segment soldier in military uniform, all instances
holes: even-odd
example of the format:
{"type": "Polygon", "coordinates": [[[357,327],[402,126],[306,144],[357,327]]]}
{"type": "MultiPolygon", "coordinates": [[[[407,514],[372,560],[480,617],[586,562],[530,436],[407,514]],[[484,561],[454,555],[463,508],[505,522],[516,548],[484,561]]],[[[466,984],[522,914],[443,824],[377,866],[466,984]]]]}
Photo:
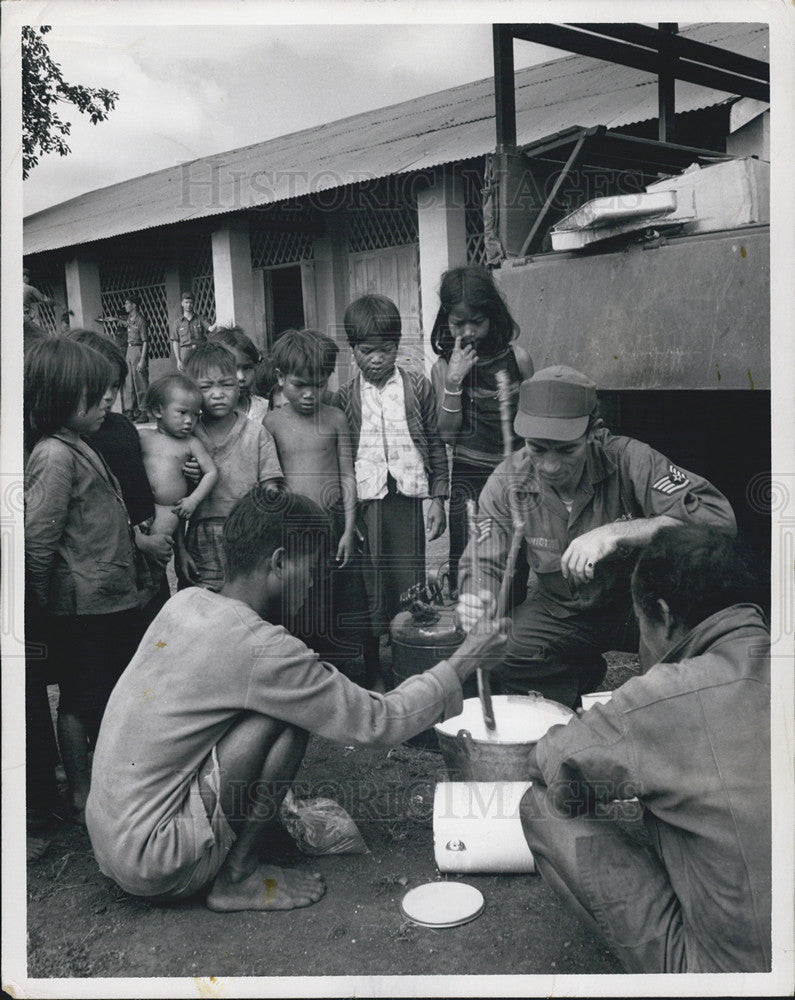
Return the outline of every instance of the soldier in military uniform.
{"type": "Polygon", "coordinates": [[[181,301],[182,315],[175,325],[171,338],[173,352],[178,371],[183,372],[187,361],[196,348],[205,342],[208,334],[214,329],[204,316],[193,312],[194,302],[193,293],[184,290],[181,295],[181,301]]]}
{"type": "Polygon", "coordinates": [[[149,381],[148,355],[149,349],[149,335],[147,321],[138,309],[138,298],[136,294],[130,293],[125,296],[124,305],[125,317],[113,316],[98,317],[98,322],[102,323],[125,358],[130,376],[130,406],[127,405],[126,385],[120,388],[120,398],[123,411],[128,418],[139,423],[148,423],[149,417],[143,407],[143,400],[148,389],[149,381]]]}
{"type": "Polygon", "coordinates": [[[636,440],[611,434],[599,417],[595,383],[567,365],[543,369],[522,384],[514,428],[526,442],[523,449],[497,467],[480,494],[478,537],[470,540],[462,560],[458,613],[464,630],[471,630],[483,615],[493,613],[515,524],[520,522],[531,570],[527,599],[513,611],[513,625],[505,657],[493,678],[496,689],[509,693],[535,691],[574,708],[580,704],[580,695],[599,689],[607,667],[602,654],[608,650],[638,651],[639,636],[632,608],[629,584],[636,555],[664,525],[707,524],[734,535],[737,527],[728,500],[702,477],[676,466],[656,450],[636,440]],[[474,545],[477,549],[477,580],[473,578],[474,545]]]}

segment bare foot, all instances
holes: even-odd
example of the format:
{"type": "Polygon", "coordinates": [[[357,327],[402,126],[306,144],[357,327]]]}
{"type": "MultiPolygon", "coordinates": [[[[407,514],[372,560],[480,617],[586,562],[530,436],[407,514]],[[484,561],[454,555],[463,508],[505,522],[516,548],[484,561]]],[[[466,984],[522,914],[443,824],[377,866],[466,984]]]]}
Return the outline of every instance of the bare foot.
{"type": "Polygon", "coordinates": [[[226,867],[219,872],[209,891],[206,901],[207,908],[217,911],[266,910],[282,910],[308,906],[320,899],[326,890],[321,876],[313,874],[309,875],[293,870],[280,868],[272,865],[260,864],[250,875],[240,879],[226,867]]]}

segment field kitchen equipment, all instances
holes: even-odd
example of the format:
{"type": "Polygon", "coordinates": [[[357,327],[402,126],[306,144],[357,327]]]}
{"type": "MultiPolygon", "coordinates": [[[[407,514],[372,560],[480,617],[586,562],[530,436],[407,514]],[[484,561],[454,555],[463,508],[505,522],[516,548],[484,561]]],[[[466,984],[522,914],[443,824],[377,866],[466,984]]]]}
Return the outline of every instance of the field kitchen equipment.
{"type": "Polygon", "coordinates": [[[523,794],[531,785],[531,781],[469,782],[438,782],[435,791],[433,812],[434,858],[440,872],[476,873],[531,874],[535,872],[534,860],[521,827],[520,805],[523,794]]]}
{"type": "Polygon", "coordinates": [[[450,779],[454,781],[526,781],[529,757],[537,741],[554,725],[567,723],[576,716],[572,710],[537,693],[532,693],[528,696],[514,695],[499,695],[492,698],[496,727],[494,731],[488,730],[484,722],[479,699],[465,699],[462,713],[434,726],[450,779]]]}
{"type": "MultiPolygon", "coordinates": [[[[402,596],[401,604],[405,607],[393,620],[390,628],[393,663],[392,667],[396,685],[409,677],[424,672],[452,654],[464,640],[465,634],[456,622],[454,608],[443,606],[441,582],[434,576],[429,575],[427,583],[414,586],[402,596]]],[[[437,749],[437,743],[432,731],[428,730],[411,739],[411,744],[437,749]]]]}

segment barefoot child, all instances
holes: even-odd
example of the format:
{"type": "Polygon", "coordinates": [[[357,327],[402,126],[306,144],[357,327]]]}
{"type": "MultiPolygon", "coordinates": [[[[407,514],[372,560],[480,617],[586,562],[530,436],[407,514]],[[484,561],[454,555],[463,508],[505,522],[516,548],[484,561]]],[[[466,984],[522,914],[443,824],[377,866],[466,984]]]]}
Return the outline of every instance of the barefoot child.
{"type": "MultiPolygon", "coordinates": [[[[144,406],[155,417],[155,427],[148,426],[139,428],[145,468],[154,495],[155,513],[152,532],[174,535],[181,522],[190,518],[202,500],[209,496],[218,479],[217,470],[205,447],[193,433],[200,411],[202,396],[196,384],[183,373],[171,373],[161,377],[150,386],[144,406]],[[188,494],[188,484],[182,470],[185,462],[192,458],[196,459],[202,476],[192,492],[188,494]]],[[[181,548],[183,532],[178,532],[177,543],[181,548]]]]}
{"type": "Polygon", "coordinates": [[[132,532],[118,482],[100,455],[85,443],[83,435],[96,433],[102,424],[114,393],[110,387],[116,373],[100,354],[68,338],[55,337],[31,346],[25,360],[25,432],[30,453],[25,470],[25,559],[28,602],[46,638],[49,662],[59,682],[58,740],[75,814],[80,819],[89,790],[88,746],[95,742],[107,698],[135,649],[142,634],[132,532]]]}
{"type": "Polygon", "coordinates": [[[202,397],[201,417],[195,428],[195,435],[204,446],[217,467],[218,479],[210,495],[201,502],[191,518],[185,538],[186,557],[181,568],[182,584],[198,584],[213,590],[220,589],[224,575],[221,537],[224,521],[236,502],[256,484],[283,478],[272,436],[262,425],[245,417],[236,410],[239,395],[236,360],[232,353],[220,343],[209,342],[196,349],[186,363],[186,372],[197,384],[202,397]]]}
{"type": "Polygon", "coordinates": [[[270,412],[265,419],[265,426],[273,435],[286,483],[293,490],[310,498],[330,515],[333,527],[333,548],[338,569],[322,575],[305,608],[301,623],[296,623],[297,631],[308,645],[325,658],[343,661],[356,653],[351,644],[364,643],[366,656],[370,651],[370,630],[364,614],[366,596],[358,569],[343,571],[354,555],[356,504],[356,491],[349,428],[343,412],[321,401],[334,368],[338,351],[336,343],[318,331],[304,330],[285,333],[277,341],[271,358],[285,405],[270,412]],[[358,629],[345,628],[357,614],[360,620],[358,629]]]}
{"type": "Polygon", "coordinates": [[[319,875],[278,868],[267,861],[269,825],[300,766],[310,732],[337,742],[387,746],[399,743],[439,720],[462,711],[461,682],[478,666],[490,669],[501,656],[506,637],[498,630],[471,636],[449,658],[385,695],[365,691],[318,657],[280,625],[284,614],[294,613],[311,587],[318,560],[327,543],[327,518],[315,504],[279,485],[255,489],[236,505],[223,526],[227,575],[219,594],[193,587],[175,595],[152,623],[110,700],[95,754],[93,783],[85,816],[99,869],[136,896],[181,899],[207,889],[206,906],[219,911],[292,909],[315,903],[326,889],[319,875]]]}
{"type": "Polygon", "coordinates": [[[400,595],[425,577],[425,537],[423,521],[423,498],[431,498],[427,518],[427,538],[432,541],[445,531],[444,501],[448,493],[448,466],[445,448],[437,432],[436,400],[430,383],[423,375],[396,367],[396,357],[401,335],[401,318],[393,301],[381,295],[365,295],[348,305],[344,320],[347,337],[360,372],[334,396],[334,404],[345,412],[351,431],[355,460],[355,478],[361,518],[366,529],[366,579],[372,626],[377,632],[386,633],[391,621],[400,609],[400,595]]]}

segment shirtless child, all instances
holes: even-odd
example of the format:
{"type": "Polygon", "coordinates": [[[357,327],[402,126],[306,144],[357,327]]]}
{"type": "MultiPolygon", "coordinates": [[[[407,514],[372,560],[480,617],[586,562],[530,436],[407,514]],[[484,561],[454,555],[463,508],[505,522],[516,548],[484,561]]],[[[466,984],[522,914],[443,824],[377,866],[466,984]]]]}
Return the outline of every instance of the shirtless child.
{"type": "Polygon", "coordinates": [[[347,420],[341,411],[321,402],[334,367],[338,349],[334,341],[317,331],[304,330],[285,333],[277,341],[272,354],[272,360],[285,405],[268,413],[263,423],[274,437],[285,480],[290,488],[313,500],[326,512],[343,510],[344,526],[338,540],[336,556],[340,565],[345,565],[353,552],[356,504],[352,450],[347,420]]]}
{"type": "MultiPolygon", "coordinates": [[[[348,565],[355,552],[356,493],[352,450],[347,420],[342,411],[323,402],[328,382],[335,366],[338,347],[332,339],[315,330],[287,331],[277,340],[271,358],[285,404],[267,414],[263,423],[274,437],[286,483],[294,491],[310,498],[330,516],[333,528],[333,541],[338,571],[348,565]]],[[[299,623],[294,623],[294,628],[317,653],[335,662],[350,659],[357,644],[364,643],[365,653],[369,659],[369,627],[362,610],[366,605],[366,596],[359,572],[351,568],[344,575],[332,570],[331,576],[319,581],[299,623]],[[346,628],[355,616],[359,618],[358,628],[346,628]]]]}
{"type": "MultiPolygon", "coordinates": [[[[193,434],[202,402],[201,392],[193,381],[183,373],[170,373],[160,378],[150,385],[144,405],[146,410],[155,417],[155,424],[139,426],[139,431],[145,469],[152,489],[155,503],[155,516],[150,532],[174,536],[181,520],[188,520],[201,502],[210,494],[217,481],[218,475],[215,465],[205,447],[193,434]],[[192,457],[197,461],[202,476],[194,489],[188,496],[188,483],[182,471],[184,463],[192,457]]],[[[177,534],[177,544],[182,545],[182,531],[177,534]]]]}

